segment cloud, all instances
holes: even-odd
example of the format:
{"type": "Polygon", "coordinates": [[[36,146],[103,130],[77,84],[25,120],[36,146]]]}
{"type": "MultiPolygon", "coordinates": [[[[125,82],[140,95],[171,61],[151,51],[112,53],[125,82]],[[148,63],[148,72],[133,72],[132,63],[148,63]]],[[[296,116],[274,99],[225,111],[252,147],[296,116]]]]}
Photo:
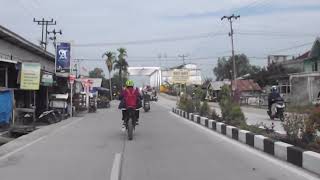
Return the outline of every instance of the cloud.
{"type": "Polygon", "coordinates": [[[288,13],[293,12],[297,13],[304,12],[320,11],[320,5],[318,2],[317,4],[311,3],[304,4],[286,3],[287,4],[281,3],[271,3],[273,2],[257,3],[257,1],[246,5],[243,5],[239,7],[227,10],[227,9],[218,10],[212,11],[208,11],[197,13],[198,12],[174,16],[166,16],[165,18],[174,20],[193,19],[209,18],[216,17],[221,17],[227,14],[236,13],[236,14],[240,14],[242,16],[255,16],[267,14],[282,13],[288,13]]]}
{"type": "MultiPolygon", "coordinates": [[[[230,39],[227,34],[230,30],[228,22],[221,22],[220,16],[238,13],[242,16],[239,21],[235,21],[234,26],[236,32],[242,31],[251,32],[257,31],[261,32],[306,33],[316,33],[320,28],[317,22],[320,16],[319,5],[319,0],[238,0],[229,0],[225,1],[217,0],[133,0],[92,0],[88,1],[70,0],[60,0],[50,1],[28,0],[28,4],[22,0],[16,1],[6,1],[4,6],[0,6],[0,23],[11,30],[36,43],[41,36],[41,28],[32,22],[33,17],[40,18],[54,18],[58,24],[55,28],[63,30],[63,35],[57,38],[61,41],[74,40],[77,44],[123,42],[156,39],[162,39],[189,36],[206,33],[226,33],[219,36],[184,41],[166,42],[138,45],[126,45],[129,56],[147,56],[156,57],[161,53],[165,53],[169,56],[176,56],[180,54],[190,54],[190,57],[199,57],[218,56],[223,52],[228,52],[222,55],[230,55],[230,39]]],[[[236,51],[245,53],[249,56],[261,56],[276,49],[281,49],[293,45],[313,41],[315,37],[293,37],[247,36],[235,34],[235,41],[236,51]]],[[[119,46],[103,46],[99,47],[73,48],[74,58],[101,58],[101,54],[107,50],[115,51],[119,46]]],[[[193,61],[198,63],[206,74],[212,75],[212,69],[216,59],[210,59],[193,61]]],[[[143,61],[128,58],[130,65],[149,66],[160,64],[158,58],[153,58],[148,61],[143,61]]],[[[82,62],[90,69],[106,65],[102,62],[82,62]]],[[[161,65],[172,66],[181,63],[181,61],[165,61],[161,65]]],[[[288,53],[301,53],[306,49],[295,49],[288,53]]],[[[256,59],[255,64],[264,65],[266,61],[256,59]]]]}

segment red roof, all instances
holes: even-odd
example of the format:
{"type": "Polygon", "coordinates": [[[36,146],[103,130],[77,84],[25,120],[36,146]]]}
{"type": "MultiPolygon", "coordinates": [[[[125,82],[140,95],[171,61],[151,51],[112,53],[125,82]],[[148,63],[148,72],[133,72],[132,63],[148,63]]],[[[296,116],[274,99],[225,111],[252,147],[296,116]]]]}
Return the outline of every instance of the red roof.
{"type": "Polygon", "coordinates": [[[305,59],[309,57],[310,51],[308,51],[303,54],[297,57],[296,60],[303,59],[305,59]]]}
{"type": "MultiPolygon", "coordinates": [[[[236,80],[237,90],[242,91],[262,91],[261,87],[255,82],[252,80],[236,80]]],[[[234,81],[232,81],[232,88],[233,90],[235,89],[234,85],[235,87],[234,81]]]]}

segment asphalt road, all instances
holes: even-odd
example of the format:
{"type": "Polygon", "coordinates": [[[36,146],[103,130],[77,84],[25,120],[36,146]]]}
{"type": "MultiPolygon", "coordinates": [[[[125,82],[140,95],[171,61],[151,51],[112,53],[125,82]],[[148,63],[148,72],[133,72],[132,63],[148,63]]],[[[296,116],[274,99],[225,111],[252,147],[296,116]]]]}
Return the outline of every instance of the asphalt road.
{"type": "Polygon", "coordinates": [[[0,159],[0,180],[19,180],[23,179],[30,180],[102,180],[109,179],[116,153],[122,153],[122,163],[121,180],[189,180],[202,179],[237,180],[241,179],[252,180],[262,179],[267,180],[285,180],[316,179],[314,175],[294,166],[271,157],[263,153],[185,120],[170,113],[172,101],[161,98],[157,104],[153,103],[151,107],[151,112],[141,114],[140,124],[135,132],[133,141],[127,141],[125,133],[121,131],[120,112],[115,108],[100,110],[96,113],[88,114],[83,118],[72,119],[65,121],[63,126],[58,126],[47,135],[43,135],[8,154],[1,154],[0,159]]]}

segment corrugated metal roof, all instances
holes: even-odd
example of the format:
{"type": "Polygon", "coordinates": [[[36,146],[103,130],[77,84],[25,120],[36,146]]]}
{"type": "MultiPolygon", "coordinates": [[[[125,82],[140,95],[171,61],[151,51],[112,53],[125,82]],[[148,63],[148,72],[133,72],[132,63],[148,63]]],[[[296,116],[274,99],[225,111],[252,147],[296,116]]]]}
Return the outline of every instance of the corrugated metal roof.
{"type": "Polygon", "coordinates": [[[40,47],[29,41],[19,35],[0,25],[0,39],[4,39],[3,40],[11,43],[22,48],[38,55],[44,57],[48,59],[48,60],[55,61],[55,57],[52,53],[45,51],[40,47]]]}
{"type": "Polygon", "coordinates": [[[212,82],[211,83],[211,89],[215,91],[217,91],[221,90],[222,86],[227,85],[231,85],[231,82],[229,81],[214,81],[212,82]]]}
{"type": "MultiPolygon", "coordinates": [[[[258,84],[252,80],[236,80],[236,84],[237,90],[242,91],[262,91],[261,87],[258,84]]],[[[232,81],[232,82],[232,88],[234,91],[235,87],[234,81],[232,81]]]]}

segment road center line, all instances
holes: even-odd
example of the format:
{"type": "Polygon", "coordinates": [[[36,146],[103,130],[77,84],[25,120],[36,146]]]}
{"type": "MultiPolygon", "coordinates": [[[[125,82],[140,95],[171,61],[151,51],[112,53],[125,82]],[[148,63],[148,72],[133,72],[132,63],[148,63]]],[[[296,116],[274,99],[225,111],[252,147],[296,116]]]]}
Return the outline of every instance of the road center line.
{"type": "Polygon", "coordinates": [[[110,180],[120,180],[121,178],[120,179],[121,175],[121,168],[122,158],[122,154],[120,153],[116,153],[115,156],[113,163],[113,164],[110,176],[110,180]]]}

